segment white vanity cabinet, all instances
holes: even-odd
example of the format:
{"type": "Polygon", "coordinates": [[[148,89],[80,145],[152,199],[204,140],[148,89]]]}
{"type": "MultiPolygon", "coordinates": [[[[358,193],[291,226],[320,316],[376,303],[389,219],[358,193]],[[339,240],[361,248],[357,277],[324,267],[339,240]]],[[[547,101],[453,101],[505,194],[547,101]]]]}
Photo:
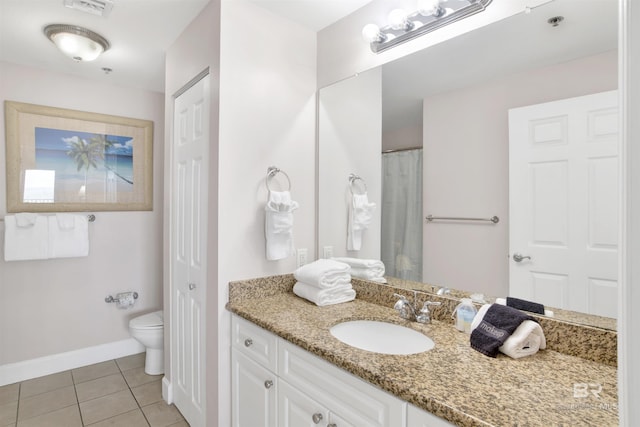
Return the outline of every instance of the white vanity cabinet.
{"type": "Polygon", "coordinates": [[[407,413],[407,427],[451,427],[455,425],[452,424],[443,419],[436,416],[413,405],[408,404],[407,413]]]}
{"type": "Polygon", "coordinates": [[[245,320],[234,315],[232,321],[232,427],[277,427],[277,414],[278,380],[276,373],[277,365],[277,337],[269,332],[245,320]]]}
{"type": "Polygon", "coordinates": [[[451,426],[447,422],[412,405],[366,382],[355,376],[238,316],[232,315],[232,427],[427,427],[451,426]]]}

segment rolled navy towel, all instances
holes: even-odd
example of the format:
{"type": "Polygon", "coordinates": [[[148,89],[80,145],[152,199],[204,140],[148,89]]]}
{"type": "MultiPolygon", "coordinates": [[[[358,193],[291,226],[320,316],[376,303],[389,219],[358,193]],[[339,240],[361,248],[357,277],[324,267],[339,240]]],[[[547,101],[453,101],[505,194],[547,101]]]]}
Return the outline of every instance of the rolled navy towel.
{"type": "Polygon", "coordinates": [[[530,320],[536,321],[532,317],[514,308],[497,304],[485,304],[479,311],[472,325],[472,330],[470,340],[471,347],[477,351],[490,357],[496,357],[499,352],[499,349],[514,332],[523,321],[530,320]]]}
{"type": "Polygon", "coordinates": [[[506,305],[517,309],[544,315],[545,311],[544,305],[537,303],[517,298],[511,297],[506,297],[506,305]]]}

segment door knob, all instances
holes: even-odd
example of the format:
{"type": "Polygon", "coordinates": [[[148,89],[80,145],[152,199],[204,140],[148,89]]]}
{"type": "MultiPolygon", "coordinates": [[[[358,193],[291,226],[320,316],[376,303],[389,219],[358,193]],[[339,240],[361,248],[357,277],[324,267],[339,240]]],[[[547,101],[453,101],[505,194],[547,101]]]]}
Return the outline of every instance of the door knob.
{"type": "Polygon", "coordinates": [[[523,256],[522,254],[518,253],[514,253],[513,256],[513,260],[517,262],[520,262],[526,259],[532,260],[531,256],[523,256]]]}
{"type": "Polygon", "coordinates": [[[321,413],[316,413],[312,415],[312,421],[315,423],[313,424],[318,424],[323,418],[323,417],[321,413]]]}
{"type": "Polygon", "coordinates": [[[245,338],[244,344],[246,347],[250,347],[253,343],[252,339],[251,338],[247,338],[246,340],[245,338]]]}
{"type": "Polygon", "coordinates": [[[189,290],[194,290],[196,288],[196,284],[194,283],[189,283],[188,286],[189,290]]]}

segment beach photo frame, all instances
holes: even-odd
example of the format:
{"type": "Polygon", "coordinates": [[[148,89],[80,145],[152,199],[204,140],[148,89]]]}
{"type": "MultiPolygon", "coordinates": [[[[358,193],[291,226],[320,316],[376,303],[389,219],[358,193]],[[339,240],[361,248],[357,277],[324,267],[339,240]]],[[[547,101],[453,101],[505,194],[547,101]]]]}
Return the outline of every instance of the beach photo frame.
{"type": "Polygon", "coordinates": [[[9,101],[5,101],[7,212],[143,211],[152,210],[153,179],[153,121],[9,101]]]}

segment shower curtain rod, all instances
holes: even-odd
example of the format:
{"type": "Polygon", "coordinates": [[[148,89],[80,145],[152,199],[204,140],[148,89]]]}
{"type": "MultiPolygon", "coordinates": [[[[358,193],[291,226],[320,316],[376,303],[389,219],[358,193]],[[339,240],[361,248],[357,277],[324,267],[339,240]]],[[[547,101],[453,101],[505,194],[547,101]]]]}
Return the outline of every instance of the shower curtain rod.
{"type": "Polygon", "coordinates": [[[384,150],[383,149],[382,154],[397,152],[408,151],[422,149],[424,148],[420,146],[416,146],[418,147],[414,147],[395,149],[384,150]]]}

